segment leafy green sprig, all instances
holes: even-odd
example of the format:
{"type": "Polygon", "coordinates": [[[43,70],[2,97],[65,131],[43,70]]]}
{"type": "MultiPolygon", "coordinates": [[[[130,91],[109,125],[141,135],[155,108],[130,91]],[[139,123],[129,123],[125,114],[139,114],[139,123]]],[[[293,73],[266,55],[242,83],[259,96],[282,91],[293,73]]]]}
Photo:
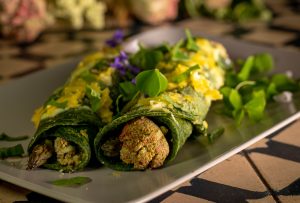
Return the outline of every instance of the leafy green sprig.
{"type": "Polygon", "coordinates": [[[274,95],[279,94],[284,91],[291,91],[293,92],[299,90],[299,85],[296,81],[284,74],[275,74],[271,76],[266,76],[268,72],[272,70],[274,66],[274,61],[271,55],[267,53],[262,53],[249,56],[246,60],[240,60],[236,62],[239,64],[238,71],[234,69],[227,70],[225,82],[225,86],[220,90],[223,95],[223,103],[224,107],[222,113],[234,118],[238,125],[241,123],[243,119],[247,116],[253,121],[260,121],[263,117],[267,102],[272,100],[274,95]]]}

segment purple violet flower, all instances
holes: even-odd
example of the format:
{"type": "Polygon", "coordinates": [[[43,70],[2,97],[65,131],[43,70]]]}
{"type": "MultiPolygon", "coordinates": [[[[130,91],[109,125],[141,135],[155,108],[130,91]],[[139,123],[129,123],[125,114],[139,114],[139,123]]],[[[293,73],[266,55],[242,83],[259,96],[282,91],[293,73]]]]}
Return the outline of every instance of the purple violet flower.
{"type": "Polygon", "coordinates": [[[116,69],[120,72],[121,75],[125,75],[126,73],[126,71],[128,71],[134,74],[136,74],[140,72],[140,69],[134,66],[133,66],[129,63],[127,54],[123,51],[122,50],[118,56],[114,58],[114,62],[110,64],[110,66],[116,69]]]}
{"type": "Polygon", "coordinates": [[[111,39],[106,40],[106,44],[111,47],[115,47],[121,43],[122,43],[124,37],[124,33],[120,30],[116,30],[116,31],[111,39]]]}

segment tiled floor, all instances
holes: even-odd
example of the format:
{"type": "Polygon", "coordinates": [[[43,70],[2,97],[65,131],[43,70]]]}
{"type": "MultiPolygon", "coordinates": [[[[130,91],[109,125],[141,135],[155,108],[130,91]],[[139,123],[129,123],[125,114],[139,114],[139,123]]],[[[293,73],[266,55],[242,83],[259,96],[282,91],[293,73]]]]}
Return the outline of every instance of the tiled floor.
{"type": "MultiPolygon", "coordinates": [[[[172,190],[156,198],[152,202],[248,202],[300,202],[300,121],[297,121],[279,133],[264,139],[238,154],[219,164],[191,180],[172,190]]],[[[50,68],[71,58],[89,53],[102,46],[104,40],[111,36],[112,30],[99,32],[89,31],[82,31],[75,33],[52,32],[43,34],[36,42],[30,45],[16,45],[9,41],[0,38],[0,85],[12,78],[21,76],[45,68],[50,68]]],[[[300,13],[291,9],[284,0],[268,0],[269,5],[277,16],[271,23],[251,22],[244,25],[240,25],[217,22],[209,19],[199,19],[180,21],[177,25],[193,29],[200,30],[209,34],[220,35],[233,35],[243,40],[264,44],[268,46],[292,48],[300,52],[300,13]]],[[[36,194],[0,180],[0,203],[26,200],[36,196],[36,194]]],[[[132,31],[128,30],[129,36],[132,31]]]]}

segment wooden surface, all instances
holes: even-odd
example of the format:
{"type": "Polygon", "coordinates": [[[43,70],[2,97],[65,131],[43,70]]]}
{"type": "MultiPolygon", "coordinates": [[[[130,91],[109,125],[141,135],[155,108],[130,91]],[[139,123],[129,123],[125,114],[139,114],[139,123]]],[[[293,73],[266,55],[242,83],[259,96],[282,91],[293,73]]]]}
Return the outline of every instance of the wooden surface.
{"type": "MultiPolygon", "coordinates": [[[[300,121],[296,121],[285,129],[262,140],[247,149],[172,190],[151,201],[168,203],[181,202],[300,202],[300,121]]],[[[80,56],[93,52],[103,45],[103,41],[113,34],[113,30],[107,30],[99,32],[86,30],[75,33],[62,32],[58,30],[43,34],[37,41],[29,45],[17,45],[10,41],[0,38],[0,85],[13,78],[19,77],[43,69],[50,68],[73,57],[80,56]]],[[[233,36],[243,40],[278,48],[298,50],[300,55],[300,12],[294,7],[281,0],[268,0],[268,4],[275,13],[275,19],[270,23],[252,22],[242,25],[217,22],[213,20],[203,18],[186,20],[174,23],[180,26],[201,31],[209,34],[225,36],[233,36]]],[[[54,202],[56,201],[0,180],[0,203],[5,202],[23,201],[54,202]]],[[[134,34],[137,30],[127,29],[128,34],[134,34]]],[[[150,29],[152,27],[142,27],[138,31],[150,29]]]]}

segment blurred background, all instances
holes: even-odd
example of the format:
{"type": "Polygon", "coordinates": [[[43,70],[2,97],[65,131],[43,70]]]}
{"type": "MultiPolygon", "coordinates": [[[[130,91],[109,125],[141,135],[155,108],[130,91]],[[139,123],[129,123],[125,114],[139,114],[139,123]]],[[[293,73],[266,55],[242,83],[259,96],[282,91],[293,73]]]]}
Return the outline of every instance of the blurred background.
{"type": "Polygon", "coordinates": [[[0,25],[2,37],[11,37],[20,42],[31,42],[37,39],[41,33],[56,30],[62,30],[75,31],[88,29],[91,30],[98,30],[119,27],[127,27],[144,24],[153,25],[158,25],[167,22],[171,22],[189,18],[195,18],[203,16],[220,21],[233,22],[241,24],[253,21],[258,21],[269,22],[277,15],[278,9],[278,5],[286,3],[295,12],[299,12],[299,0],[284,1],[280,0],[273,1],[255,0],[134,0],[36,0],[0,0],[0,25]]]}
{"type": "Polygon", "coordinates": [[[295,48],[299,48],[300,14],[300,0],[0,0],[0,82],[41,69],[54,66],[70,58],[89,53],[101,48],[105,39],[109,38],[116,29],[121,28],[127,36],[161,25],[170,24],[180,26],[214,35],[227,35],[274,46],[283,46],[295,48]]]}

